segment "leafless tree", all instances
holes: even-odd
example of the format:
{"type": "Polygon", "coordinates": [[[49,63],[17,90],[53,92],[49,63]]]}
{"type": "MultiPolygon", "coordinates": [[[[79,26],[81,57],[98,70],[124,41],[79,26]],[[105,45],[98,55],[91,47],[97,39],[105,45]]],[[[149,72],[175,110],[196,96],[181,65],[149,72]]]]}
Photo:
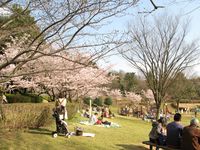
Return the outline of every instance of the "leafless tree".
{"type": "Polygon", "coordinates": [[[149,87],[153,93],[157,109],[157,118],[159,117],[161,106],[165,103],[165,99],[166,91],[178,73],[184,70],[194,64],[199,55],[199,48],[196,41],[188,42],[187,35],[188,22],[183,24],[178,17],[169,17],[166,15],[159,17],[155,18],[151,23],[141,19],[140,24],[129,29],[129,35],[131,42],[127,45],[129,50],[120,51],[125,59],[131,63],[133,67],[136,67],[144,76],[149,87]]]}
{"type": "Polygon", "coordinates": [[[143,6],[145,7],[137,13],[142,14],[147,14],[147,15],[152,13],[158,10],[159,12],[159,9],[175,6],[184,5],[186,6],[187,11],[182,15],[187,15],[195,11],[200,9],[200,5],[198,0],[171,0],[165,1],[159,0],[161,1],[151,0],[150,0],[147,2],[144,3],[149,3],[150,5],[150,7],[143,6]],[[189,5],[194,5],[190,7],[189,5]],[[189,9],[187,9],[188,6],[189,9]]]}

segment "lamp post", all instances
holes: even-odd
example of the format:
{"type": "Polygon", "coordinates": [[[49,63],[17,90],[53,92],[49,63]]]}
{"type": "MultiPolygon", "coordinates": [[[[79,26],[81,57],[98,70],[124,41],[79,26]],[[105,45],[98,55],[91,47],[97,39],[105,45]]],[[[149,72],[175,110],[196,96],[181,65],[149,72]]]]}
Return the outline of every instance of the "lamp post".
{"type": "Polygon", "coordinates": [[[89,115],[91,118],[92,112],[92,102],[90,98],[90,100],[89,103],[90,101],[89,106],[89,115]]]}
{"type": "Polygon", "coordinates": [[[165,117],[167,117],[167,111],[168,113],[167,107],[167,103],[163,104],[165,105],[165,117]]]}

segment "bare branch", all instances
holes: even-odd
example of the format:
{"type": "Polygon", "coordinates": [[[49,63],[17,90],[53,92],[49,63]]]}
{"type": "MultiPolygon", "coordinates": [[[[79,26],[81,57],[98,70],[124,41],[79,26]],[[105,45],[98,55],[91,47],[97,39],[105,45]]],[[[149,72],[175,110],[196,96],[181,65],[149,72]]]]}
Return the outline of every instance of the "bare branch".
{"type": "Polygon", "coordinates": [[[181,25],[180,20],[175,17],[168,17],[166,16],[162,18],[155,18],[154,22],[151,23],[152,27],[149,26],[149,23],[145,22],[141,22],[140,25],[134,26],[131,31],[130,35],[133,41],[129,46],[130,50],[125,52],[121,51],[122,56],[128,61],[135,67],[142,72],[145,77],[149,87],[152,90],[158,110],[159,111],[161,105],[164,101],[165,96],[167,90],[173,81],[179,73],[191,66],[195,64],[195,60],[197,60],[199,55],[199,47],[195,41],[190,44],[186,42],[188,24],[184,25],[181,25]]]}
{"type": "Polygon", "coordinates": [[[149,13],[149,14],[155,11],[160,8],[164,8],[164,6],[157,6],[154,2],[153,0],[150,0],[151,3],[154,8],[153,9],[149,11],[145,11],[139,12],[137,13],[149,13]]]}

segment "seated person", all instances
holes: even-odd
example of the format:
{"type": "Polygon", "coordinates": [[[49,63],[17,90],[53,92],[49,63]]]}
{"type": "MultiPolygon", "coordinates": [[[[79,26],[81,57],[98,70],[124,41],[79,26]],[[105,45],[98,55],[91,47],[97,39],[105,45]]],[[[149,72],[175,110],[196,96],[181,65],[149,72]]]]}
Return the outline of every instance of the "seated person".
{"type": "Polygon", "coordinates": [[[104,118],[102,114],[100,118],[97,119],[99,119],[99,123],[106,125],[111,125],[111,122],[107,121],[108,120],[105,121],[103,120],[104,118]]]}
{"type": "Polygon", "coordinates": [[[115,114],[111,112],[110,108],[109,110],[109,114],[110,118],[115,117],[115,114]]]}
{"type": "Polygon", "coordinates": [[[98,113],[94,113],[91,117],[90,119],[90,123],[91,123],[95,125],[96,124],[100,124],[111,125],[111,122],[105,121],[103,121],[103,114],[100,119],[99,117],[98,119],[98,113]]]}
{"type": "Polygon", "coordinates": [[[168,124],[166,128],[167,130],[167,136],[166,143],[168,147],[175,148],[180,148],[181,144],[181,140],[183,127],[180,122],[181,120],[181,115],[180,113],[176,113],[174,116],[174,121],[168,124]]]}
{"type": "Polygon", "coordinates": [[[86,110],[83,115],[84,117],[89,118],[90,117],[89,110],[90,109],[86,109],[86,110]]]}
{"type": "Polygon", "coordinates": [[[105,109],[105,113],[104,117],[109,118],[110,117],[109,114],[109,108],[107,106],[105,109]]]}
{"type": "MultiPolygon", "coordinates": [[[[165,119],[161,118],[159,120],[155,122],[155,120],[152,124],[152,128],[149,134],[150,142],[151,142],[161,145],[165,145],[166,133],[165,134],[164,124],[164,120],[165,119]]],[[[152,146],[150,146],[150,149],[152,149],[152,146]]],[[[155,149],[158,150],[158,148],[155,149]]]]}
{"type": "Polygon", "coordinates": [[[198,129],[199,124],[199,120],[195,118],[194,118],[190,121],[190,125],[185,127],[184,127],[183,131],[182,140],[181,150],[199,150],[200,148],[200,129],[198,129]]]}
{"type": "Polygon", "coordinates": [[[94,113],[91,117],[89,122],[93,124],[96,124],[98,120],[98,113],[94,113]]]}

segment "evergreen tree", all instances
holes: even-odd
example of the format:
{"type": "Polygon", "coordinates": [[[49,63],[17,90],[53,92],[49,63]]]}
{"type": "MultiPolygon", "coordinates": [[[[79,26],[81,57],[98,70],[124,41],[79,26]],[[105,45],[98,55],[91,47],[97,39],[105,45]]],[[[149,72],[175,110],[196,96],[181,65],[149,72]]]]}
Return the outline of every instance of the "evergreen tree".
{"type": "MultiPolygon", "coordinates": [[[[40,32],[40,30],[35,21],[34,17],[31,16],[31,11],[27,9],[24,10],[20,5],[14,4],[12,7],[12,11],[11,15],[1,16],[0,17],[0,32],[2,33],[0,36],[0,50],[2,53],[2,48],[6,46],[5,43],[10,41],[11,39],[11,37],[18,37],[23,36],[26,32],[29,36],[30,35],[29,39],[34,39],[40,32]]],[[[43,39],[43,37],[40,38],[43,39]]]]}

